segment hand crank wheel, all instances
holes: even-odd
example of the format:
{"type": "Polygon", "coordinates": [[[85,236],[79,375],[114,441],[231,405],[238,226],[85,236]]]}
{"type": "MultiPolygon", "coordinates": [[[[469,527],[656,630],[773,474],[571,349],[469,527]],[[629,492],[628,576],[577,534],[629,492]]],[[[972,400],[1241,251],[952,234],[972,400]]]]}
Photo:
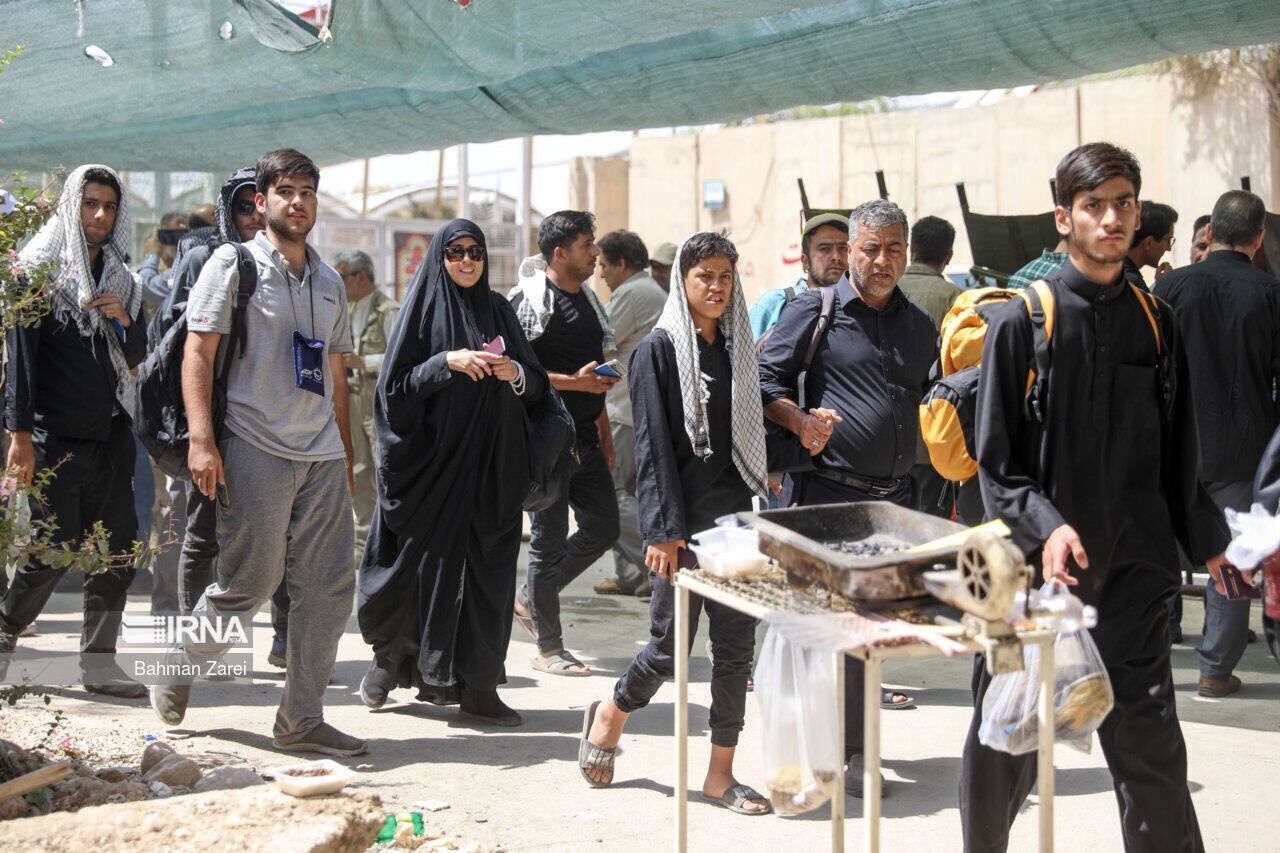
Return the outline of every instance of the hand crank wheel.
{"type": "Polygon", "coordinates": [[[1017,592],[1024,582],[1025,566],[1020,554],[1003,538],[989,531],[979,531],[969,536],[960,548],[957,558],[959,578],[959,595],[966,603],[956,605],[984,619],[995,620],[1003,618],[1012,606],[1017,592]]]}

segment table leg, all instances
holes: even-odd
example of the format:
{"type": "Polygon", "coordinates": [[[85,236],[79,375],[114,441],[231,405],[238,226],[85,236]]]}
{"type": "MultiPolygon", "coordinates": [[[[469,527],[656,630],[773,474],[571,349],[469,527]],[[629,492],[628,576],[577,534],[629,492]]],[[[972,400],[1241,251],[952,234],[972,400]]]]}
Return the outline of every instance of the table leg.
{"type": "Polygon", "coordinates": [[[676,805],[675,850],[679,853],[684,853],[687,849],[688,734],[688,674],[689,642],[688,638],[689,590],[677,583],[675,589],[675,666],[676,696],[674,729],[676,745],[676,774],[674,796],[676,805]]]}
{"type": "MultiPolygon", "coordinates": [[[[845,706],[844,696],[845,686],[845,653],[841,651],[833,654],[836,718],[837,722],[836,726],[838,749],[837,755],[839,761],[844,762],[845,743],[844,728],[845,706]]],[[[843,853],[844,847],[845,793],[843,773],[837,775],[831,801],[831,830],[832,834],[831,847],[833,853],[843,853]]]]}
{"type": "Polygon", "coordinates": [[[1055,712],[1055,685],[1053,637],[1040,640],[1040,678],[1038,702],[1038,750],[1039,836],[1039,853],[1052,853],[1054,846],[1054,797],[1055,791],[1054,768],[1055,712]]]}
{"type": "Polygon", "coordinates": [[[868,853],[879,853],[879,827],[881,807],[881,793],[880,784],[881,660],[876,656],[875,649],[870,649],[865,662],[864,703],[864,769],[863,790],[864,850],[868,853]]]}

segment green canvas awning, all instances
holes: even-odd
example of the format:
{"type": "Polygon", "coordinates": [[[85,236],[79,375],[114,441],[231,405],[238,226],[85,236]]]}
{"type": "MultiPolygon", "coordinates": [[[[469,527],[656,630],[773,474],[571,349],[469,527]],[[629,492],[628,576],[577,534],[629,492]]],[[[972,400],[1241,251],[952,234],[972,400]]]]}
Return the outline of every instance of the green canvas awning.
{"type": "Polygon", "coordinates": [[[263,151],[288,144],[323,162],[534,134],[710,123],[791,107],[947,90],[1001,87],[1072,78],[1207,49],[1280,41],[1280,19],[1274,0],[848,0],[844,2],[761,0],[475,0],[466,8],[451,0],[335,0],[331,7],[331,44],[320,43],[313,29],[268,0],[84,0],[82,25],[73,4],[33,0],[0,1],[0,48],[22,43],[27,51],[0,79],[0,172],[102,161],[120,169],[224,171],[254,160],[263,151]],[[84,53],[93,44],[114,61],[106,68],[84,53]]]}

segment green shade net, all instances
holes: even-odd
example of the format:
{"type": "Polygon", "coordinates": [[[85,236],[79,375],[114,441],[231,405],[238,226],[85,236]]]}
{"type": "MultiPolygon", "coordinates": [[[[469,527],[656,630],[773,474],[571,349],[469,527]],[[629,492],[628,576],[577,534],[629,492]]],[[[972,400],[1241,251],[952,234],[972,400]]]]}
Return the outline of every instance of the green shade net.
{"type": "Polygon", "coordinates": [[[105,162],[119,169],[226,171],[280,146],[297,147],[321,162],[536,134],[710,123],[789,107],[948,90],[1001,87],[1078,77],[1184,53],[1280,40],[1276,0],[902,0],[831,2],[790,0],[474,0],[466,9],[451,0],[334,0],[331,10],[332,43],[322,45],[313,29],[268,0],[84,0],[82,26],[72,2],[0,0],[0,46],[25,45],[26,51],[0,79],[0,171],[105,162]],[[115,64],[104,68],[83,52],[91,44],[107,52],[115,64]]]}

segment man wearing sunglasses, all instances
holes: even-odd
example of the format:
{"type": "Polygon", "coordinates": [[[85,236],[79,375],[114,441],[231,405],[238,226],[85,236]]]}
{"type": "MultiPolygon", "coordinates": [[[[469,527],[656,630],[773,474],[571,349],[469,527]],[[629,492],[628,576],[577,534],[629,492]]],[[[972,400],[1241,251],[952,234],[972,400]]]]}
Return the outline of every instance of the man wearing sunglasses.
{"type": "MultiPolygon", "coordinates": [[[[373,411],[378,376],[399,308],[398,304],[375,287],[373,260],[364,251],[354,250],[340,253],[335,259],[333,266],[342,278],[347,297],[355,351],[342,357],[347,370],[351,403],[350,414],[352,427],[355,529],[355,558],[358,563],[363,552],[376,500],[373,411]]],[[[463,250],[459,245],[446,248],[446,253],[453,249],[463,250]]],[[[473,245],[472,249],[483,252],[483,247],[473,245]]]]}
{"type": "MultiPolygon", "coordinates": [[[[181,547],[169,547],[158,554],[153,563],[157,589],[175,589],[179,610],[189,614],[206,586],[211,582],[218,551],[214,507],[190,482],[170,478],[169,483],[169,517],[162,521],[161,530],[181,538],[181,547]]],[[[190,291],[214,248],[224,242],[248,242],[263,228],[263,220],[255,205],[255,168],[247,167],[236,170],[222,186],[214,214],[216,224],[213,236],[206,245],[199,245],[184,253],[174,270],[173,285],[148,330],[149,347],[154,348],[185,308],[190,291]]]]}

